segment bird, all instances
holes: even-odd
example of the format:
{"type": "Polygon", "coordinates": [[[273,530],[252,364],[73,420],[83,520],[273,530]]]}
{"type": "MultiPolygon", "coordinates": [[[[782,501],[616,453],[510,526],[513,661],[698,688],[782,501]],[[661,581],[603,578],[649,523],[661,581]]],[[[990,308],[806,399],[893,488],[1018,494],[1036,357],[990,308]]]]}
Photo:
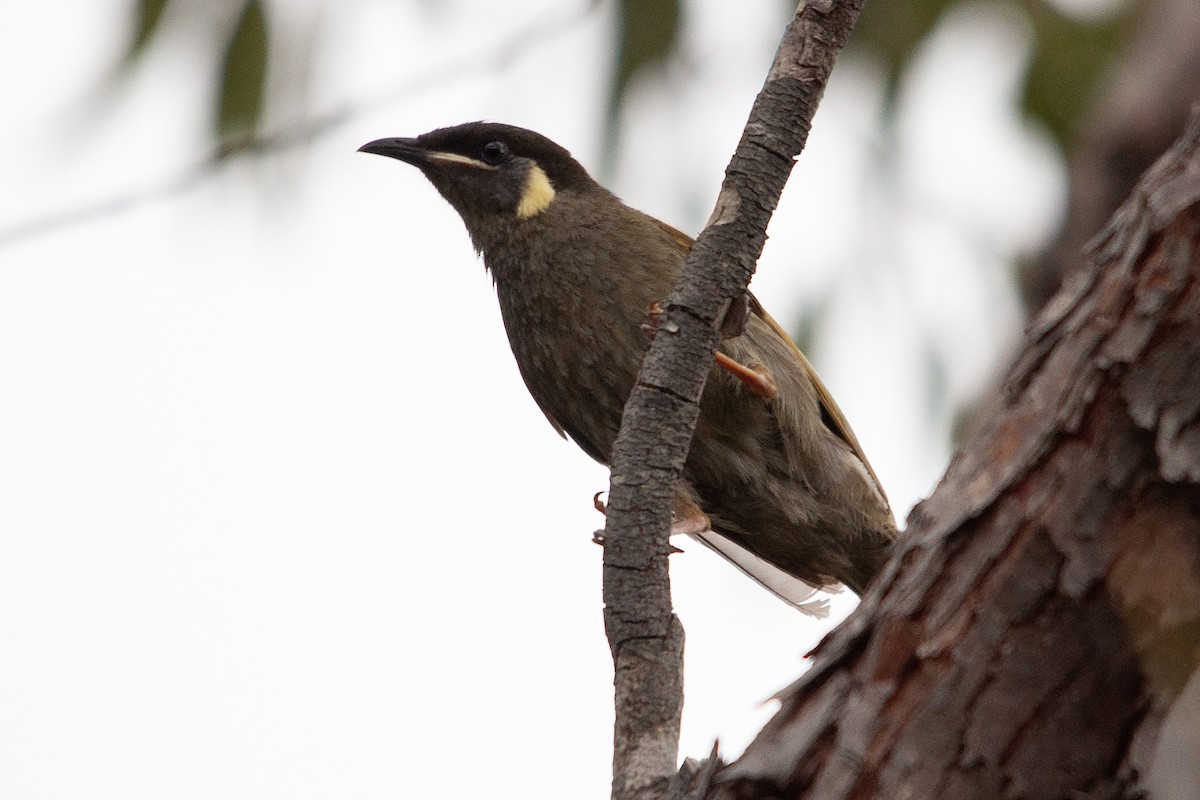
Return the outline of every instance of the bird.
{"type": "MultiPolygon", "coordinates": [[[[627,205],[598,182],[565,148],[535,131],[495,122],[469,122],[410,137],[377,138],[358,149],[414,165],[461,217],[473,245],[493,280],[505,329],[524,384],[554,429],[598,462],[608,466],[624,408],[650,341],[648,320],[672,289],[694,239],[672,226],[627,205]]],[[[722,341],[704,390],[692,445],[676,489],[672,532],[692,535],[791,606],[820,616],[827,608],[827,594],[845,586],[860,595],[887,558],[898,531],[886,495],[850,426],[804,354],[750,292],[746,292],[744,330],[722,341]]]]}

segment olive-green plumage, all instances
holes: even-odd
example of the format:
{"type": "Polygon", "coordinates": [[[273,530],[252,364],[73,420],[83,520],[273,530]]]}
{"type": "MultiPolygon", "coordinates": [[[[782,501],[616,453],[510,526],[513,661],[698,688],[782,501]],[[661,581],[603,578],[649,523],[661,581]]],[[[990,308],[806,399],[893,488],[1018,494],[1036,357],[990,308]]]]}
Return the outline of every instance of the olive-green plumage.
{"type": "MultiPolygon", "coordinates": [[[[416,165],[460,214],[494,281],[510,344],[527,387],[552,424],[598,461],[607,464],[623,412],[649,341],[643,329],[649,307],[669,294],[693,240],[671,227],[629,207],[593,180],[564,148],[529,130],[492,123],[470,123],[406,139],[380,139],[360,148],[416,165]]],[[[733,360],[772,377],[778,389],[771,397],[753,392],[730,371],[714,366],[702,398],[700,418],[678,495],[697,504],[711,519],[711,531],[696,536],[770,589],[798,606],[804,606],[805,587],[791,587],[762,560],[813,588],[842,583],[860,593],[884,560],[897,530],[885,496],[847,423],[802,353],[752,297],[745,332],[724,342],[720,350],[733,360]]]]}

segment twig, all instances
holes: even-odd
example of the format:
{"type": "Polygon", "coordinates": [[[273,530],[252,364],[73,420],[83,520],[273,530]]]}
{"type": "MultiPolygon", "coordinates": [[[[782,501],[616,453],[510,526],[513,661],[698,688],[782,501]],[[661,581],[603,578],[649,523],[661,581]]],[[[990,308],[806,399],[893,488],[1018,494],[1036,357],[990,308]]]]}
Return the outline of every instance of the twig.
{"type": "Polygon", "coordinates": [[[661,796],[675,771],[682,706],[683,629],[672,611],[668,570],[668,536],[674,490],[687,454],[699,412],[699,399],[718,345],[725,311],[745,292],[764,243],[767,224],[808,133],[812,118],[836,57],[860,13],[863,0],[824,0],[800,5],[784,36],[726,175],[713,215],[685,262],[680,282],[663,305],[665,311],[625,410],[621,430],[614,447],[604,552],[605,626],[615,666],[616,713],[612,797],[616,800],[640,800],[661,796]]]}

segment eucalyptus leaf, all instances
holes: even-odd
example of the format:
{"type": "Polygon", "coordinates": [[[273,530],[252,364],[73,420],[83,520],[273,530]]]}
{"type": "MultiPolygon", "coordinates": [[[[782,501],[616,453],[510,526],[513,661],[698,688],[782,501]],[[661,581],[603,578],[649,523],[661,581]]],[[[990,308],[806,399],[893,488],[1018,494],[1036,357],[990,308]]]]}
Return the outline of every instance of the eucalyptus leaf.
{"type": "Polygon", "coordinates": [[[680,0],[621,0],[619,7],[619,27],[617,45],[617,68],[614,75],[610,96],[610,109],[614,116],[634,76],[645,67],[663,62],[674,50],[677,43],[681,18],[680,0]]]}
{"type": "Polygon", "coordinates": [[[135,21],[129,45],[122,59],[122,65],[127,67],[137,61],[157,34],[166,9],[171,0],[137,0],[135,14],[135,21]]]}
{"type": "Polygon", "coordinates": [[[269,34],[266,15],[260,0],[249,0],[244,6],[222,60],[220,76],[220,99],[215,123],[218,136],[223,140],[252,133],[261,120],[264,105],[266,73],[269,34]]]}

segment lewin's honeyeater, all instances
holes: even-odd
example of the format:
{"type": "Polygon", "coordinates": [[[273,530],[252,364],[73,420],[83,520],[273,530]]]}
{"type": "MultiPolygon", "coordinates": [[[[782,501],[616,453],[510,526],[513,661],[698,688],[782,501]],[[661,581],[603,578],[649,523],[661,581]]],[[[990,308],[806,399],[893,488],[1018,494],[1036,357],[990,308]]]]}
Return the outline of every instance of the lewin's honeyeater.
{"type": "MultiPolygon", "coordinates": [[[[644,328],[650,308],[670,293],[693,239],[668,225],[629,207],[595,181],[565,149],[533,131],[494,123],[469,123],[410,138],[385,138],[365,144],[360,150],[396,158],[419,168],[459,214],[494,280],[504,323],[517,364],[531,395],[560,434],[568,435],[591,457],[606,464],[649,340],[644,328]]],[[[811,611],[813,589],[841,583],[860,593],[884,560],[897,530],[883,490],[844,417],[802,353],[751,295],[745,331],[724,341],[704,391],[696,433],[675,498],[676,530],[691,533],[778,596],[811,611]]]]}

